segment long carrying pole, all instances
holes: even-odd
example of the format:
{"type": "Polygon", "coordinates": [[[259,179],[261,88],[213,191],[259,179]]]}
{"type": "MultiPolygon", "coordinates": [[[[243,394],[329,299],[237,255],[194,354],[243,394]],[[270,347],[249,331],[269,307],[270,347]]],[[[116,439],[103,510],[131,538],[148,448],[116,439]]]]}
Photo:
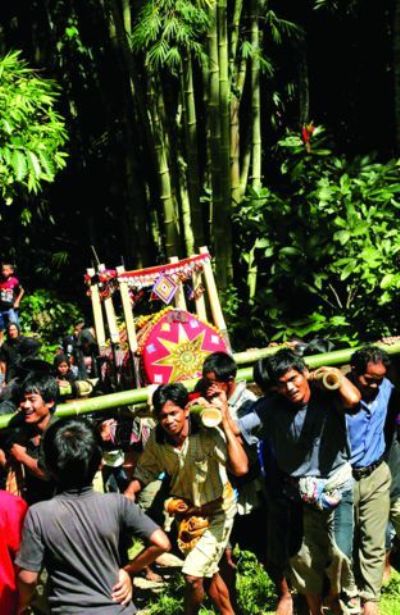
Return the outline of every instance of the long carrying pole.
{"type": "MultiPolygon", "coordinates": [[[[146,403],[150,394],[154,391],[154,384],[147,387],[125,391],[123,391],[98,397],[72,401],[58,405],[55,414],[59,417],[66,417],[95,412],[100,412],[122,406],[141,404],[146,403]]],[[[307,356],[305,360],[308,366],[313,369],[323,366],[339,365],[348,363],[356,348],[347,348],[326,353],[307,356]]],[[[276,352],[279,347],[257,350],[247,354],[254,361],[266,356],[267,350],[269,354],[276,352]]],[[[249,366],[238,370],[237,379],[242,380],[251,381],[253,378],[253,367],[249,366]]],[[[390,355],[400,354],[400,342],[389,346],[377,343],[376,345],[382,347],[390,355]]],[[[0,416],[0,430],[6,427],[14,414],[0,416]]],[[[197,380],[189,380],[184,382],[185,385],[189,390],[193,388],[197,380]]]]}

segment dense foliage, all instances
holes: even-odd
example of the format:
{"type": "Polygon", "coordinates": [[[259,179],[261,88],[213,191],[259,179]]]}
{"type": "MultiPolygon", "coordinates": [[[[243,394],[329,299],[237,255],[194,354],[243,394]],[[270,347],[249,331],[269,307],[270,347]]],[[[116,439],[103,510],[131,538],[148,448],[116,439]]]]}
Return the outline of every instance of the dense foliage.
{"type": "MultiPolygon", "coordinates": [[[[273,611],[276,595],[271,581],[253,553],[246,551],[240,552],[236,549],[238,557],[237,584],[238,602],[242,615],[263,615],[273,611]]],[[[151,602],[148,611],[149,615],[180,615],[183,611],[183,597],[184,583],[182,575],[173,579],[158,598],[151,602]]],[[[215,615],[215,611],[208,600],[201,608],[200,615],[215,615]]]]}
{"type": "Polygon", "coordinates": [[[41,356],[51,362],[62,338],[71,332],[72,327],[82,316],[81,312],[75,304],[61,299],[61,297],[52,291],[43,289],[39,289],[31,294],[26,294],[23,298],[21,305],[21,326],[24,334],[35,336],[41,343],[41,356]]]}
{"type": "Polygon", "coordinates": [[[175,255],[182,257],[206,243],[214,254],[217,277],[236,348],[263,344],[271,338],[320,335],[333,337],[342,344],[397,331],[396,189],[398,168],[392,160],[400,149],[400,0],[370,3],[323,0],[178,0],[110,0],[73,3],[63,0],[42,4],[17,0],[0,6],[0,55],[3,59],[0,86],[0,188],[5,203],[14,200],[14,207],[1,209],[2,258],[15,260],[23,283],[34,290],[46,286],[85,305],[81,274],[91,263],[93,244],[105,265],[145,266],[175,255]],[[330,148],[319,142],[322,135],[314,132],[310,150],[300,140],[301,129],[313,119],[330,133],[330,148]],[[65,129],[69,138],[69,162],[63,173],[55,174],[64,165],[65,129]]]}
{"type": "MultiPolygon", "coordinates": [[[[237,585],[238,601],[242,615],[268,615],[274,612],[276,597],[273,584],[261,565],[257,561],[256,557],[250,551],[238,552],[238,574],[237,585]]],[[[146,600],[146,614],[151,615],[180,615],[183,611],[183,592],[184,586],[183,577],[179,576],[172,579],[159,596],[154,595],[150,602],[146,600]]],[[[400,574],[393,571],[391,582],[383,587],[383,596],[380,605],[382,615],[395,615],[400,595],[400,574]]],[[[200,609],[200,615],[215,615],[216,612],[208,602],[200,609]]]]}
{"type": "Polygon", "coordinates": [[[22,60],[18,52],[10,52],[0,60],[0,193],[4,202],[9,206],[17,195],[24,191],[36,193],[42,188],[43,182],[53,182],[57,172],[64,167],[66,154],[63,148],[67,139],[64,121],[54,108],[59,91],[54,82],[39,75],[27,66],[26,62],[22,60]]]}
{"type": "Polygon", "coordinates": [[[283,180],[276,190],[265,188],[250,191],[243,204],[236,212],[240,252],[246,265],[249,299],[252,310],[256,340],[271,337],[276,340],[320,334],[345,344],[398,332],[400,239],[398,231],[400,204],[400,162],[393,160],[383,164],[368,156],[348,157],[335,155],[325,147],[323,130],[316,130],[312,140],[312,149],[307,152],[299,136],[289,134],[279,142],[276,154],[283,180]]]}

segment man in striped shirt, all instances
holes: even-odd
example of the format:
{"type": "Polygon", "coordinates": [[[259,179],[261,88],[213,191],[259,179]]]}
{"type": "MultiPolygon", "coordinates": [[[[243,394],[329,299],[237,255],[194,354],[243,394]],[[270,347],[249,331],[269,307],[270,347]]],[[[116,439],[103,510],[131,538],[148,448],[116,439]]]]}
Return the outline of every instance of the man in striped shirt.
{"type": "MultiPolygon", "coordinates": [[[[182,384],[161,385],[154,393],[153,404],[158,424],[148,441],[134,473],[134,477],[125,494],[132,498],[147,484],[153,480],[164,470],[169,476],[171,496],[181,500],[188,509],[184,513],[195,519],[205,520],[206,528],[187,550],[183,568],[186,584],[184,615],[197,615],[206,591],[222,615],[234,615],[228,590],[218,571],[218,565],[228,541],[236,509],[233,490],[228,479],[227,470],[238,477],[248,472],[248,461],[244,450],[230,427],[226,395],[222,392],[217,398],[213,398],[213,406],[219,405],[222,415],[221,428],[207,428],[190,417],[187,391],[182,384]]],[[[180,521],[184,520],[185,515],[180,515],[180,521]]]]}

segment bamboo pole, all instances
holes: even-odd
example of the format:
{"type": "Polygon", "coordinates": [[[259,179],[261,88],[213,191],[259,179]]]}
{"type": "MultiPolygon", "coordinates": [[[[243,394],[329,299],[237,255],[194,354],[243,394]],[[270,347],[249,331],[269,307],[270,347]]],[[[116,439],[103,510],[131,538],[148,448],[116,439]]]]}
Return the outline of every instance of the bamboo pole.
{"type": "MultiPolygon", "coordinates": [[[[207,320],[206,307],[203,292],[198,296],[195,295],[195,306],[197,315],[203,320],[207,320]]],[[[196,291],[197,287],[202,284],[202,275],[200,272],[194,271],[192,275],[193,290],[196,291]]]]}
{"type": "MultiPolygon", "coordinates": [[[[309,367],[314,368],[326,366],[345,364],[349,362],[352,355],[360,347],[346,348],[316,355],[311,355],[303,358],[309,367]]],[[[284,344],[277,346],[245,351],[233,355],[236,363],[242,365],[255,362],[261,359],[274,354],[280,349],[287,346],[284,344]]],[[[377,342],[373,344],[384,350],[390,355],[400,354],[400,342],[392,345],[377,342]]]]}
{"type": "MultiPolygon", "coordinates": [[[[217,326],[224,338],[229,348],[230,348],[230,344],[229,337],[224,317],[220,303],[217,289],[210,261],[208,259],[203,266],[203,271],[212,315],[215,326],[217,326]]],[[[205,246],[199,248],[200,254],[208,253],[208,248],[205,246]]]]}
{"type": "MultiPolygon", "coordinates": [[[[127,282],[119,281],[119,287],[124,315],[128,340],[129,347],[132,354],[136,353],[138,347],[137,340],[136,332],[133,315],[132,308],[129,296],[128,286],[127,282]]],[[[120,266],[116,268],[118,275],[122,275],[125,271],[124,266],[120,266]]]]}
{"type": "MultiPolygon", "coordinates": [[[[115,312],[113,302],[111,294],[110,296],[104,298],[104,305],[108,327],[111,341],[112,344],[119,344],[120,339],[119,334],[115,312]]],[[[99,275],[105,271],[105,265],[101,264],[98,268],[99,275]]]]}
{"type": "MultiPolygon", "coordinates": [[[[187,310],[186,300],[185,299],[183,285],[181,281],[179,281],[178,283],[177,281],[178,288],[175,294],[174,299],[175,306],[180,309],[187,310]]],[[[174,256],[169,258],[169,262],[171,263],[175,263],[179,262],[179,261],[178,257],[174,256]]]]}
{"type": "MultiPolygon", "coordinates": [[[[85,413],[100,412],[121,406],[143,404],[147,402],[149,396],[154,390],[154,384],[141,389],[135,389],[87,399],[71,401],[57,406],[55,414],[59,417],[77,416],[85,413]]],[[[313,369],[324,366],[347,364],[357,348],[346,348],[330,352],[305,357],[306,364],[313,369]]],[[[249,361],[255,361],[276,352],[281,348],[279,346],[240,353],[234,356],[235,360],[246,356],[249,361]]],[[[237,380],[253,381],[253,366],[238,369],[237,380]]],[[[384,349],[390,355],[400,354],[400,342],[390,346],[378,342],[374,345],[384,349]]],[[[0,429],[4,429],[15,414],[0,415],[0,429]]],[[[187,389],[191,390],[198,380],[189,380],[183,382],[187,389]]]]}
{"type": "MultiPolygon", "coordinates": [[[[90,287],[90,297],[92,306],[93,316],[96,334],[97,342],[100,351],[104,350],[106,343],[104,323],[101,302],[99,292],[98,284],[95,284],[90,287]]],[[[91,279],[95,274],[95,268],[88,268],[87,271],[88,277],[89,275],[91,279]]]]}

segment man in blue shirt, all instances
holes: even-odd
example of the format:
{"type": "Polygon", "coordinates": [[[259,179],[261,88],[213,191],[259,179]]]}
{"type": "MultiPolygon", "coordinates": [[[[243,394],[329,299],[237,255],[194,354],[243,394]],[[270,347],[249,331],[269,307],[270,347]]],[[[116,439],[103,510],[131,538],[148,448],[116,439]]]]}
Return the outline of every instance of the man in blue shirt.
{"type": "Polygon", "coordinates": [[[332,602],[336,601],[340,592],[351,576],[352,524],[352,481],[344,413],[353,411],[360,401],[360,395],[356,387],[336,369],[332,368],[338,380],[338,389],[332,393],[321,390],[318,384],[310,381],[310,374],[302,358],[290,350],[284,349],[258,363],[257,370],[263,390],[272,392],[253,404],[246,415],[239,419],[236,434],[240,433],[249,444],[268,439],[282,477],[282,487],[287,497],[303,503],[303,539],[300,548],[290,559],[291,577],[296,588],[305,595],[311,615],[322,615],[322,594],[325,575],[329,577],[332,602]]]}
{"type": "Polygon", "coordinates": [[[351,450],[351,461],[355,482],[353,491],[355,512],[355,566],[356,580],[364,606],[364,615],[377,615],[385,560],[385,533],[389,515],[391,478],[389,469],[384,459],[386,445],[384,429],[390,401],[394,391],[394,386],[386,377],[387,371],[390,361],[386,352],[377,347],[368,346],[355,352],[351,359],[352,374],[350,378],[361,393],[358,413],[346,417],[351,450]]]}

